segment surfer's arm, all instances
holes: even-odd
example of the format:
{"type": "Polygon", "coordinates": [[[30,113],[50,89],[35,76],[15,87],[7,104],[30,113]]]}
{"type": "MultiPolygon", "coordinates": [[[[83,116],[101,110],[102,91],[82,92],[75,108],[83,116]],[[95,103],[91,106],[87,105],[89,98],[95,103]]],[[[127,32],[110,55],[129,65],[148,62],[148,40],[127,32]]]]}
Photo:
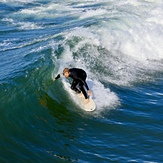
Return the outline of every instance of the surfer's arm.
{"type": "Polygon", "coordinates": [[[60,78],[61,75],[59,73],[54,79],[54,81],[60,78]]]}

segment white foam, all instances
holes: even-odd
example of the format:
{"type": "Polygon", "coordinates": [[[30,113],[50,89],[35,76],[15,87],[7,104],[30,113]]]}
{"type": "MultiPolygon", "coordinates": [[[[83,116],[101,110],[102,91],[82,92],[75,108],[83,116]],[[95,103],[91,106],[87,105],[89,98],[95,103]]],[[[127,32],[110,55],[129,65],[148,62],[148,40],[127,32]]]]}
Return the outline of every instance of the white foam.
{"type": "Polygon", "coordinates": [[[106,14],[107,12],[107,10],[103,9],[98,9],[94,10],[90,9],[91,10],[88,10],[84,12],[83,13],[80,17],[80,19],[91,18],[89,17],[94,17],[98,16],[98,17],[106,14]]]}
{"type": "Polygon", "coordinates": [[[151,11],[150,16],[147,20],[148,22],[155,23],[159,25],[163,25],[163,19],[162,21],[163,15],[163,11],[162,10],[163,4],[159,6],[158,6],[154,9],[151,11]]]}
{"type": "Polygon", "coordinates": [[[41,26],[36,24],[37,23],[28,22],[18,21],[11,18],[5,18],[1,20],[7,22],[8,22],[15,26],[17,26],[19,29],[24,30],[38,29],[42,29],[42,27],[41,26]]]}
{"type": "Polygon", "coordinates": [[[39,6],[27,9],[23,9],[20,11],[16,13],[16,14],[20,15],[19,14],[28,16],[29,15],[31,16],[32,15],[36,17],[42,18],[43,17],[54,18],[66,15],[66,17],[68,13],[69,15],[71,10],[71,14],[73,14],[73,10],[75,10],[73,8],[68,6],[61,3],[50,3],[50,4],[39,6]]]}
{"type": "Polygon", "coordinates": [[[97,106],[98,111],[99,110],[103,110],[103,108],[113,108],[118,105],[120,104],[118,96],[108,88],[105,88],[103,84],[100,82],[96,80],[92,80],[88,79],[87,82],[89,86],[89,87],[92,91],[93,93],[93,97],[95,102],[97,106]]]}
{"type": "Polygon", "coordinates": [[[9,39],[7,40],[2,40],[4,41],[0,43],[0,47],[3,47],[1,48],[8,46],[10,46],[12,44],[9,39]]]}
{"type": "Polygon", "coordinates": [[[23,3],[28,3],[35,2],[35,0],[27,0],[29,1],[25,0],[0,0],[4,3],[13,3],[14,1],[14,3],[18,2],[23,3]]]}

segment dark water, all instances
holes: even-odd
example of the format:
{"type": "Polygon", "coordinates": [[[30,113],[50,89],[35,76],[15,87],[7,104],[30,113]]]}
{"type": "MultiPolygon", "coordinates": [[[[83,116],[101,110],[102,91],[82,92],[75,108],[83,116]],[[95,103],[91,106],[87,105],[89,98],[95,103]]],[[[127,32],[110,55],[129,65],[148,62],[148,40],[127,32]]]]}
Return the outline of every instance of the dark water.
{"type": "Polygon", "coordinates": [[[163,40],[163,2],[158,0],[156,1],[141,1],[135,0],[129,1],[111,1],[105,0],[93,1],[78,1],[30,0],[27,2],[24,0],[1,0],[0,5],[0,111],[0,162],[116,162],[163,162],[162,150],[163,148],[163,84],[163,48],[162,44],[163,40]],[[82,110],[74,101],[70,96],[65,87],[65,80],[63,79],[53,82],[54,76],[62,71],[64,67],[77,67],[82,68],[88,73],[88,83],[93,93],[97,107],[96,111],[89,113],[82,110]]]}

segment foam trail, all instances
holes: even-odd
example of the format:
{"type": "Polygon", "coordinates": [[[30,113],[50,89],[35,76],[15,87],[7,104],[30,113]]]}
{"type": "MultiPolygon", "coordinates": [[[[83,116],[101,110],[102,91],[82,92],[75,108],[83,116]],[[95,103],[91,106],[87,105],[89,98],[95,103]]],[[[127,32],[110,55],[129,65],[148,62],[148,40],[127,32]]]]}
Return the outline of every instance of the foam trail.
{"type": "Polygon", "coordinates": [[[92,90],[93,94],[93,98],[95,102],[98,109],[101,110],[103,109],[101,108],[109,108],[107,107],[113,108],[119,104],[119,99],[117,95],[113,92],[111,92],[109,88],[105,88],[103,84],[100,82],[96,80],[92,80],[88,79],[87,82],[89,86],[90,90],[92,90]]]}

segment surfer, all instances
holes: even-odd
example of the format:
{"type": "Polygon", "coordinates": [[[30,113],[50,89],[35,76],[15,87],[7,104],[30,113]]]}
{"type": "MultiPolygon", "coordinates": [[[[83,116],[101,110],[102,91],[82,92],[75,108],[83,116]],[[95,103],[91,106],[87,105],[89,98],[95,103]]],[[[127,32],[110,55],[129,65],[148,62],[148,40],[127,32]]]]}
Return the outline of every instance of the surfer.
{"type": "MultiPolygon", "coordinates": [[[[85,103],[86,105],[89,101],[89,96],[92,96],[92,92],[90,91],[88,86],[86,82],[86,78],[87,76],[86,72],[82,69],[77,68],[73,68],[69,69],[70,68],[66,68],[63,70],[63,74],[66,78],[70,77],[74,80],[73,81],[71,85],[71,89],[77,93],[80,94],[82,92],[85,98],[85,103]],[[85,91],[87,90],[87,92],[85,91]],[[86,90],[85,89],[86,87],[86,90]]],[[[55,80],[59,78],[60,78],[60,74],[59,74],[53,79],[55,80]]]]}

